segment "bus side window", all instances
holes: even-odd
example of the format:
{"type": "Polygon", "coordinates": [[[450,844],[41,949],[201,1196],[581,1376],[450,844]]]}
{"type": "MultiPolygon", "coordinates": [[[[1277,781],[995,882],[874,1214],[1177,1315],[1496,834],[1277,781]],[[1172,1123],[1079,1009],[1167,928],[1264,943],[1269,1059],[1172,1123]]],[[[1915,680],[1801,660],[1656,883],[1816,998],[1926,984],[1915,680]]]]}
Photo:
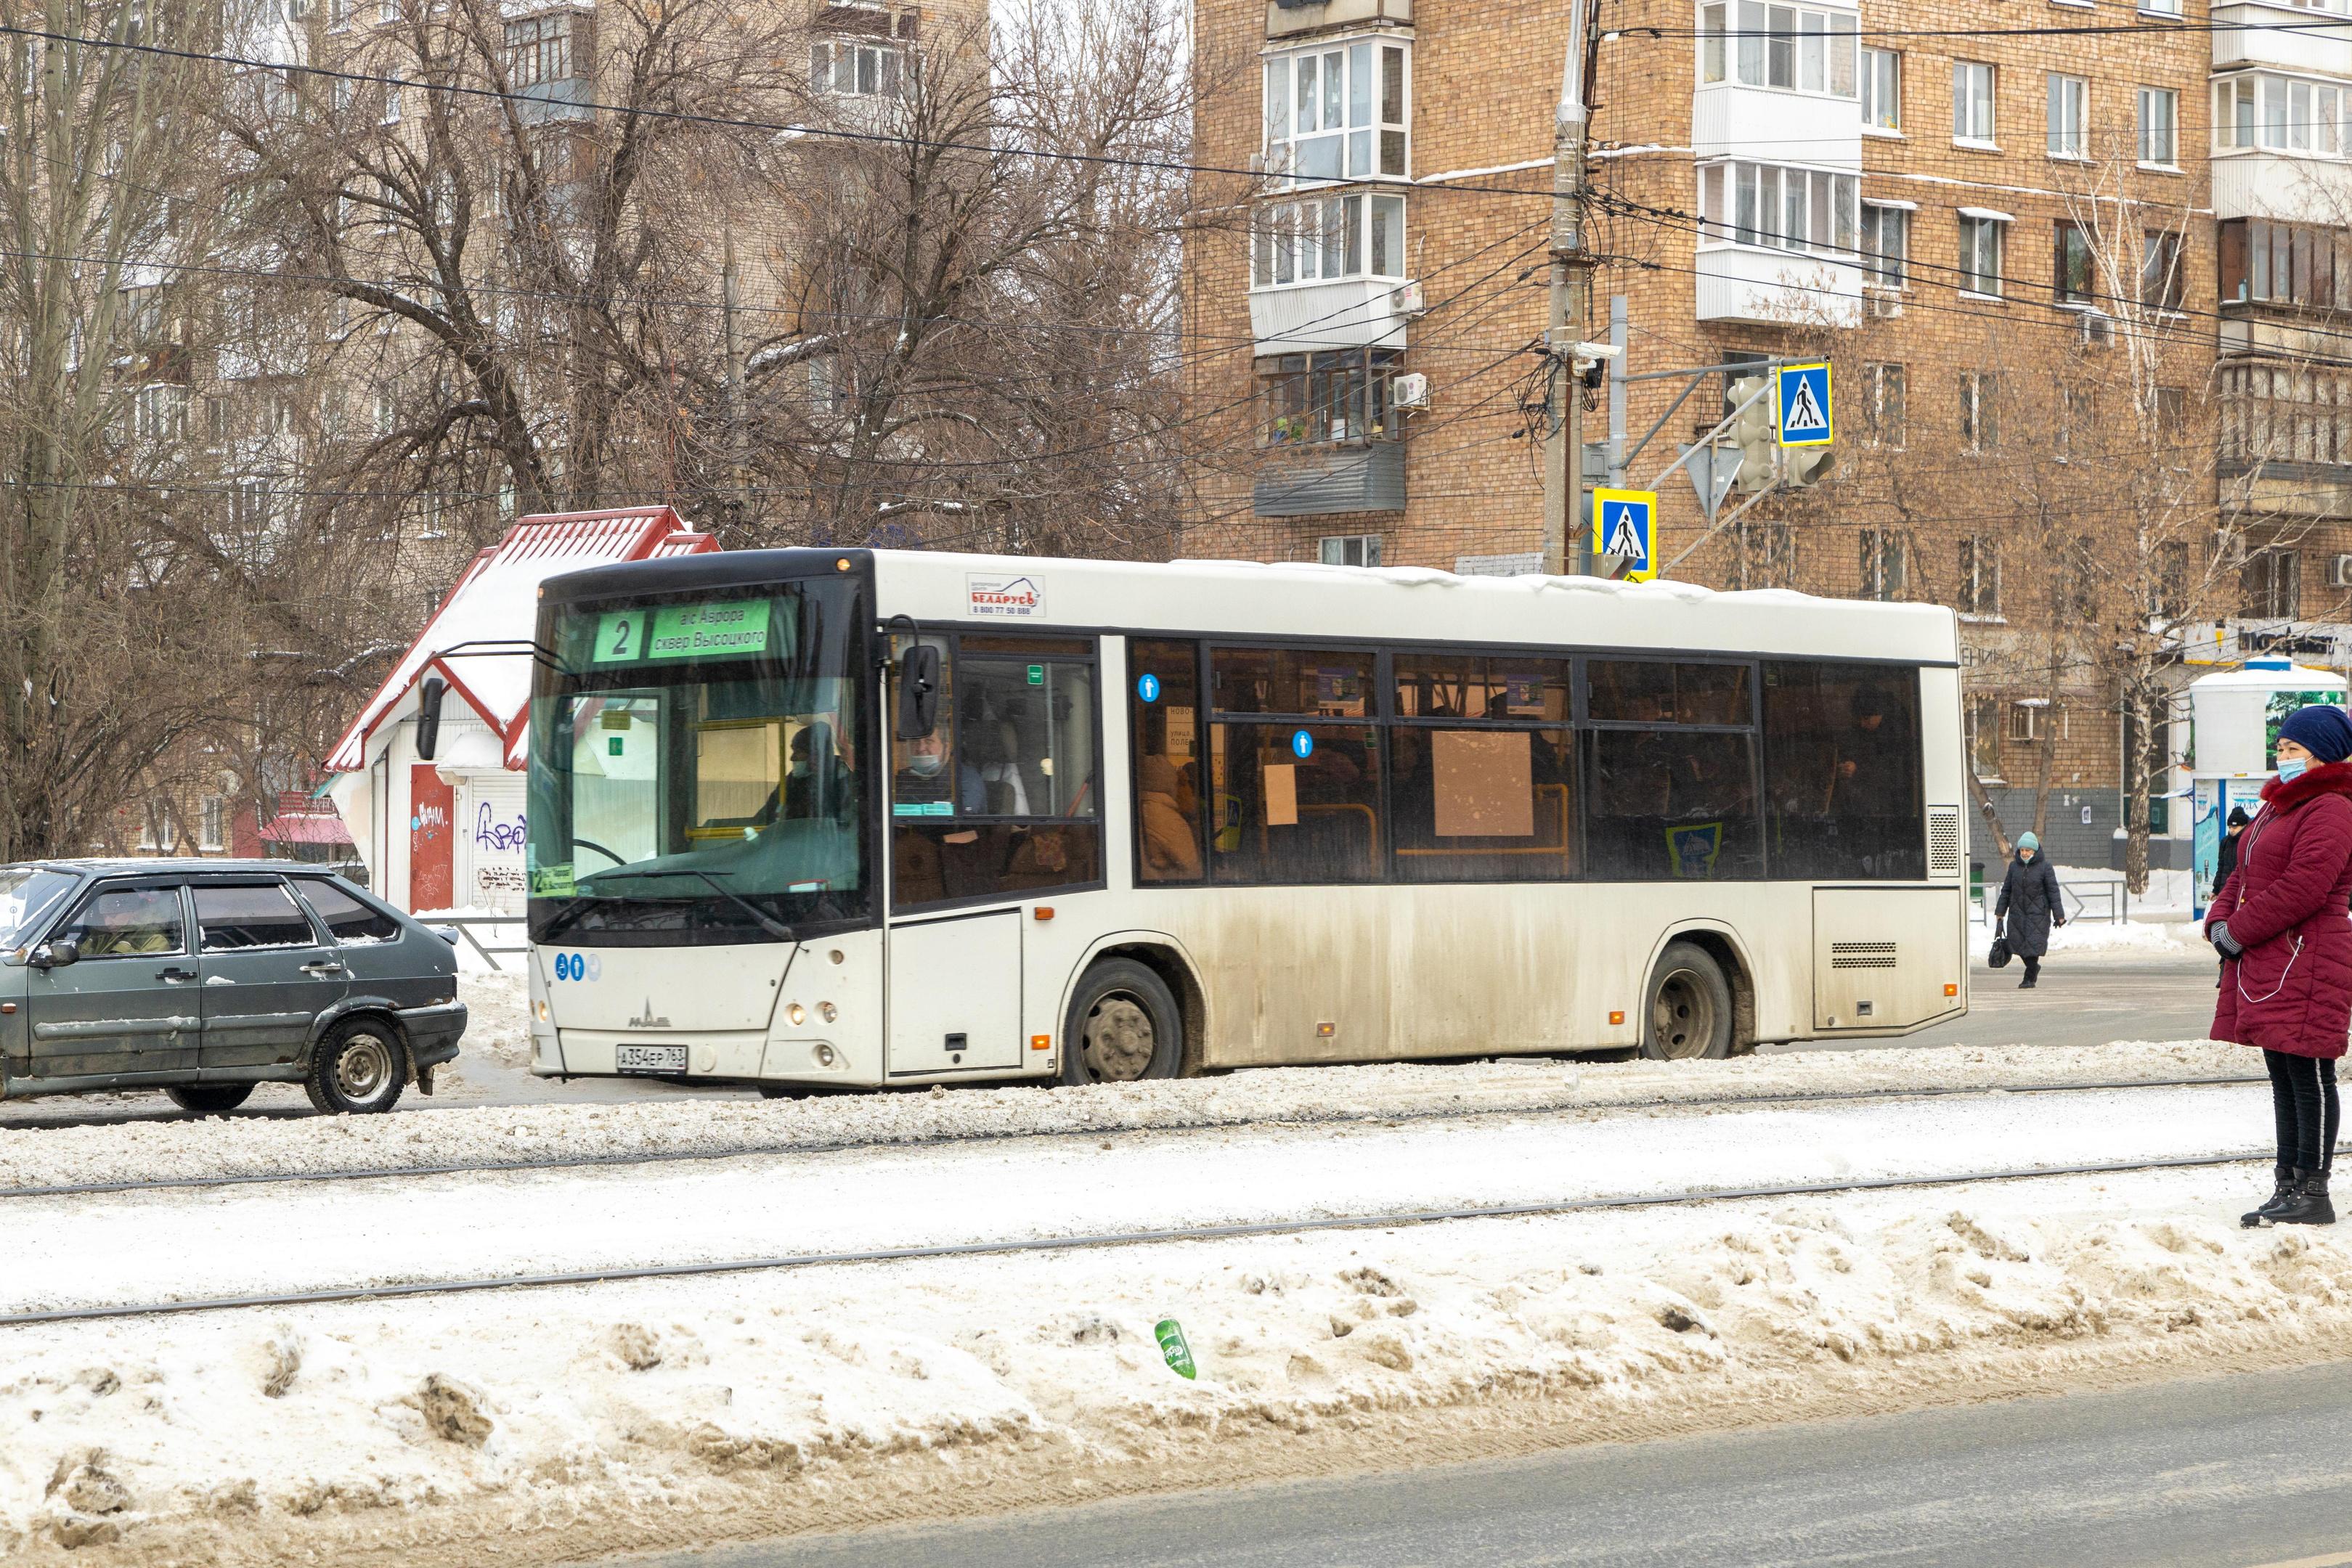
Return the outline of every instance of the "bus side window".
{"type": "Polygon", "coordinates": [[[1794,879],[1858,878],[1917,879],[1926,875],[1921,777],[1918,674],[1914,668],[1787,661],[1764,664],[1763,714],[1768,831],[1774,877],[1794,879]]]}
{"type": "Polygon", "coordinates": [[[1129,644],[1131,762],[1135,790],[1137,878],[1139,883],[1199,883],[1203,875],[1203,797],[1200,751],[1198,646],[1196,642],[1134,639],[1129,644]]]}
{"type": "Polygon", "coordinates": [[[1731,880],[1761,876],[1766,869],[1758,811],[1752,697],[1753,668],[1746,664],[1597,658],[1586,661],[1587,765],[1586,832],[1591,878],[1602,881],[1731,880]]]}

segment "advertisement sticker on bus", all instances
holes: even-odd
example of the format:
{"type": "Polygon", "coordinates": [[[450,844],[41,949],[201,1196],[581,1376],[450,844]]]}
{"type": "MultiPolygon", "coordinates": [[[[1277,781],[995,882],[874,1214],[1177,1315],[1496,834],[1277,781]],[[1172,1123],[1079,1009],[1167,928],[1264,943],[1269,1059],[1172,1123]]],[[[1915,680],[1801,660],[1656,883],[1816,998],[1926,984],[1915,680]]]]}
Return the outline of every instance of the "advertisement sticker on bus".
{"type": "Polygon", "coordinates": [[[1031,576],[988,576],[967,575],[968,613],[977,617],[1043,617],[1046,612],[1043,589],[1031,576]]]}

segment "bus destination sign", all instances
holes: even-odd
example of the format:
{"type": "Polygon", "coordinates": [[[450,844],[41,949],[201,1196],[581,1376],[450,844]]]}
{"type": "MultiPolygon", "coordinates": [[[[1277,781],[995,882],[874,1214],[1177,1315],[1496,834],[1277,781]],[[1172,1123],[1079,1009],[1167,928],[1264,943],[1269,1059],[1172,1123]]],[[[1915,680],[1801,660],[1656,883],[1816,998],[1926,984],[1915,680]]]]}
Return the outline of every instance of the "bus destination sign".
{"type": "Polygon", "coordinates": [[[765,653],[768,649],[773,601],[761,598],[604,612],[599,621],[593,662],[600,664],[702,657],[725,657],[765,653]]]}

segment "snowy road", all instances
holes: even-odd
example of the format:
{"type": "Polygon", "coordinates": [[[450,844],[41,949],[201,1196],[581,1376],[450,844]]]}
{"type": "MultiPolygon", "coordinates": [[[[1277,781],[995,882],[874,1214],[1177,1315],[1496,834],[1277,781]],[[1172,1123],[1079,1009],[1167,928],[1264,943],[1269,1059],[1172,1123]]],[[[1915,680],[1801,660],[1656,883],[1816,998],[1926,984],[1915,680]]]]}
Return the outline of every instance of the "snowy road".
{"type": "Polygon", "coordinates": [[[2260,1087],[2234,1086],[1850,1103],[1597,1113],[1316,1128],[1277,1126],[742,1157],[702,1163],[11,1200],[9,1267],[0,1283],[0,1312],[350,1288],[415,1281],[588,1270],[1442,1208],[2188,1157],[2250,1150],[2269,1128],[2267,1097],[2260,1087]]]}

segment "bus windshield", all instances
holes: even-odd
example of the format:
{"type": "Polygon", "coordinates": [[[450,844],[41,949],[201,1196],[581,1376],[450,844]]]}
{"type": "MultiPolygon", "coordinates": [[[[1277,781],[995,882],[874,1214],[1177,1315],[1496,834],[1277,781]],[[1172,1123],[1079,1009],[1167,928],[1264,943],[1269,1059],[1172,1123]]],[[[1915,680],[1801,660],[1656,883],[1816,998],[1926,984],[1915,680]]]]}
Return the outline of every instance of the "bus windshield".
{"type": "Polygon", "coordinates": [[[651,944],[782,939],[802,925],[862,918],[868,909],[859,731],[857,584],[828,580],[763,584],[721,594],[564,605],[551,610],[541,638],[555,655],[535,675],[526,841],[530,937],[538,943],[604,933],[651,944]]]}

